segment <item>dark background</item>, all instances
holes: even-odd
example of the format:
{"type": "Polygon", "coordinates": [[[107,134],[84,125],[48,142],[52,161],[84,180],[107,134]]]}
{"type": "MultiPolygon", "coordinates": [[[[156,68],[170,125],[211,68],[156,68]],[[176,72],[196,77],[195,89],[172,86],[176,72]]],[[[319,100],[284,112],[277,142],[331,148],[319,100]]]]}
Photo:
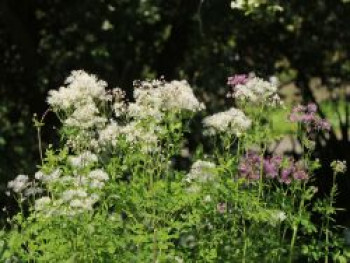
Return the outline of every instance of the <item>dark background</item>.
{"type": "MultiPolygon", "coordinates": [[[[261,77],[278,76],[282,83],[295,85],[304,101],[316,101],[315,90],[311,87],[312,80],[317,79],[322,87],[335,94],[348,85],[350,74],[350,4],[345,0],[310,0],[268,1],[271,5],[262,5],[249,13],[231,9],[230,0],[38,0],[0,0],[0,207],[11,202],[5,195],[6,183],[20,173],[33,174],[39,161],[36,134],[32,119],[34,113],[42,114],[47,109],[46,96],[48,90],[58,88],[72,69],[82,69],[95,74],[108,82],[111,88],[119,86],[131,93],[132,80],[163,76],[167,79],[186,78],[211,111],[218,109],[225,104],[226,82],[227,76],[237,73],[254,72],[261,77]],[[269,7],[279,4],[284,10],[279,11],[269,7]]],[[[328,165],[334,159],[346,160],[350,165],[349,120],[349,94],[345,94],[345,103],[339,104],[340,96],[328,97],[336,112],[341,106],[337,129],[333,129],[322,145],[318,142],[315,156],[322,160],[323,168],[318,171],[317,178],[321,194],[327,192],[331,175],[328,165]]],[[[349,173],[340,179],[339,206],[350,208],[349,196],[350,190],[349,173]]],[[[55,133],[52,129],[58,122],[51,114],[46,120],[43,136],[44,143],[55,141],[55,133]]],[[[344,213],[338,219],[345,224],[348,214],[344,213]]],[[[320,109],[321,117],[326,114],[320,109]]]]}

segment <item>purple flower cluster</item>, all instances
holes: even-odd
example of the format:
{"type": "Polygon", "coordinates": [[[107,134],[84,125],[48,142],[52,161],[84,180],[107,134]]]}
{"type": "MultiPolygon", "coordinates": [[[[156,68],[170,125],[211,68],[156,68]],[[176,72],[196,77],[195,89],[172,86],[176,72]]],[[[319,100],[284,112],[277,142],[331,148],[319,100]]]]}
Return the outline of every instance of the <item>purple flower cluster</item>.
{"type": "Polygon", "coordinates": [[[228,83],[228,85],[233,87],[239,84],[243,85],[246,84],[249,78],[248,79],[248,75],[244,74],[238,74],[240,75],[236,75],[229,77],[228,78],[227,85],[228,83]]]}
{"type": "Polygon", "coordinates": [[[295,161],[291,158],[286,162],[282,163],[284,159],[280,156],[274,156],[266,158],[263,158],[254,152],[248,152],[245,157],[241,159],[240,163],[238,168],[240,177],[245,178],[249,180],[259,180],[261,173],[264,178],[271,179],[276,179],[281,183],[290,184],[294,180],[308,180],[308,175],[305,169],[301,163],[295,161]]]}
{"type": "Polygon", "coordinates": [[[328,121],[319,117],[316,113],[317,111],[317,105],[313,103],[309,103],[309,104],[305,106],[303,105],[299,105],[295,107],[292,109],[292,113],[290,114],[289,119],[292,122],[298,122],[306,125],[307,130],[308,132],[315,131],[325,130],[326,131],[330,130],[331,127],[328,121]]]}
{"type": "Polygon", "coordinates": [[[245,157],[241,160],[238,168],[240,176],[250,180],[257,180],[260,178],[261,162],[261,157],[257,154],[254,152],[248,152],[245,157]]]}

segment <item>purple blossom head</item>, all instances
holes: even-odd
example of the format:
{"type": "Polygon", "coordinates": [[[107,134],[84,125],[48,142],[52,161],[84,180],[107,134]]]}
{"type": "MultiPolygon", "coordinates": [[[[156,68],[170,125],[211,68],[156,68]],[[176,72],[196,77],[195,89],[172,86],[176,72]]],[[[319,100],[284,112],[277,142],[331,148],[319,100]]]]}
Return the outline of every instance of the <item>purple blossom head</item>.
{"type": "Polygon", "coordinates": [[[293,166],[293,178],[296,180],[306,180],[308,179],[308,175],[303,165],[299,162],[298,163],[294,163],[293,166]]]}
{"type": "Polygon", "coordinates": [[[278,175],[282,159],[280,156],[274,156],[272,157],[264,160],[264,172],[267,178],[276,178],[278,175]]]}
{"type": "Polygon", "coordinates": [[[305,106],[298,104],[300,105],[298,105],[294,107],[293,106],[292,112],[295,113],[301,113],[305,112],[306,108],[305,106]]]}
{"type": "Polygon", "coordinates": [[[289,116],[289,120],[292,122],[297,122],[299,119],[298,115],[294,113],[291,113],[289,116]]]}
{"type": "Polygon", "coordinates": [[[289,120],[292,122],[297,122],[301,123],[305,125],[308,132],[320,131],[321,130],[326,131],[330,130],[331,127],[328,121],[325,120],[316,115],[317,109],[317,105],[313,103],[309,103],[307,106],[299,105],[293,108],[291,113],[289,116],[289,120]]]}
{"type": "Polygon", "coordinates": [[[307,111],[310,113],[316,113],[317,111],[317,105],[314,103],[309,103],[307,106],[307,111]]]}
{"type": "Polygon", "coordinates": [[[239,84],[243,85],[247,83],[248,79],[248,76],[245,74],[240,74],[236,75],[229,77],[228,78],[227,84],[233,87],[239,84]]]}
{"type": "Polygon", "coordinates": [[[255,180],[259,180],[260,176],[262,176],[267,179],[275,179],[284,184],[290,184],[294,181],[300,181],[308,179],[308,175],[306,170],[302,164],[298,162],[295,162],[293,158],[289,159],[287,166],[283,165],[283,160],[282,156],[274,156],[266,158],[263,158],[255,152],[248,152],[245,157],[241,159],[238,169],[240,177],[243,178],[254,181],[255,180]]]}
{"type": "Polygon", "coordinates": [[[294,170],[293,177],[296,180],[306,180],[308,179],[308,175],[305,170],[296,170],[295,172],[294,170]]]}
{"type": "Polygon", "coordinates": [[[291,181],[292,168],[285,168],[287,169],[283,169],[280,176],[279,181],[279,182],[287,184],[290,184],[292,180],[291,181]]]}
{"type": "Polygon", "coordinates": [[[258,180],[260,177],[261,157],[256,153],[254,152],[248,152],[246,156],[242,158],[239,164],[238,170],[239,170],[240,177],[252,180],[258,180]]]}
{"type": "Polygon", "coordinates": [[[323,130],[328,131],[331,129],[331,125],[330,124],[327,120],[322,119],[321,118],[317,124],[317,127],[315,127],[319,130],[323,130]]]}
{"type": "Polygon", "coordinates": [[[307,124],[307,123],[311,123],[311,122],[315,121],[315,115],[311,113],[308,113],[300,116],[300,121],[307,124]]]}

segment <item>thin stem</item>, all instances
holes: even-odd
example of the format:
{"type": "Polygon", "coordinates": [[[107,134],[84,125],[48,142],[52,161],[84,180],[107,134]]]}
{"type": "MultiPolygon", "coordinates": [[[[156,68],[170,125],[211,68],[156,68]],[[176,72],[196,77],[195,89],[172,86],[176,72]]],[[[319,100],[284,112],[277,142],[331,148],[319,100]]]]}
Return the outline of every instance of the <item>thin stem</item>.
{"type": "Polygon", "coordinates": [[[246,261],[246,253],[248,242],[247,243],[246,227],[244,219],[243,221],[243,231],[244,245],[243,250],[242,263],[245,263],[246,261]]]}
{"type": "Polygon", "coordinates": [[[43,154],[42,147],[41,132],[41,127],[37,127],[37,132],[38,146],[39,154],[41,162],[42,166],[43,164],[43,154]]]}
{"type": "Polygon", "coordinates": [[[331,212],[329,211],[333,206],[336,190],[336,172],[334,172],[333,177],[333,182],[330,194],[329,205],[329,209],[326,213],[325,239],[326,245],[325,259],[325,263],[328,263],[329,257],[329,235],[330,231],[329,228],[331,216],[331,212]]]}
{"type": "Polygon", "coordinates": [[[294,225],[293,228],[293,232],[291,241],[290,246],[289,261],[289,263],[292,263],[293,261],[293,255],[295,243],[298,229],[298,225],[294,225]]]}
{"type": "MultiPolygon", "coordinates": [[[[298,210],[298,218],[296,222],[294,219],[293,226],[293,232],[291,241],[290,245],[289,262],[290,263],[292,263],[294,250],[296,240],[299,224],[299,222],[301,217],[302,211],[304,207],[304,196],[302,195],[298,210]]],[[[305,184],[303,184],[303,192],[305,192],[305,184]]]]}

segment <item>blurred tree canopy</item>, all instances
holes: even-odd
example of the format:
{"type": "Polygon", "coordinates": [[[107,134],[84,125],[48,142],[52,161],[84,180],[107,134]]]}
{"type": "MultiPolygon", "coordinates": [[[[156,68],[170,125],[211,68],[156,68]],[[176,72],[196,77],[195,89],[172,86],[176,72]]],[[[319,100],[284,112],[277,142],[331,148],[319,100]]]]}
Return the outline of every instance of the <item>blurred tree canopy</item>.
{"type": "MultiPolygon", "coordinates": [[[[276,1],[261,1],[252,9],[231,9],[231,0],[74,0],[70,1],[56,0],[0,0],[0,173],[3,183],[18,173],[32,172],[38,159],[35,131],[32,124],[32,113],[42,114],[46,109],[45,97],[49,89],[57,88],[72,69],[84,69],[106,80],[112,87],[119,86],[130,92],[133,79],[163,76],[167,79],[185,78],[197,89],[199,96],[213,108],[224,104],[227,76],[236,73],[254,72],[262,77],[277,76],[284,83],[293,82],[299,87],[305,100],[315,100],[310,84],[312,78],[319,78],[322,85],[336,89],[348,83],[350,76],[350,28],[350,3],[344,0],[276,1]]],[[[337,136],[333,130],[326,144],[320,144],[319,158],[329,161],[332,157],[349,160],[349,113],[345,119],[341,119],[341,137],[337,136]]],[[[350,180],[346,180],[346,187],[350,190],[350,180]]],[[[53,135],[44,133],[44,140],[53,135]]],[[[348,113],[349,103],[344,103],[348,113]]],[[[47,119],[49,123],[54,124],[54,120],[47,119]]]]}

